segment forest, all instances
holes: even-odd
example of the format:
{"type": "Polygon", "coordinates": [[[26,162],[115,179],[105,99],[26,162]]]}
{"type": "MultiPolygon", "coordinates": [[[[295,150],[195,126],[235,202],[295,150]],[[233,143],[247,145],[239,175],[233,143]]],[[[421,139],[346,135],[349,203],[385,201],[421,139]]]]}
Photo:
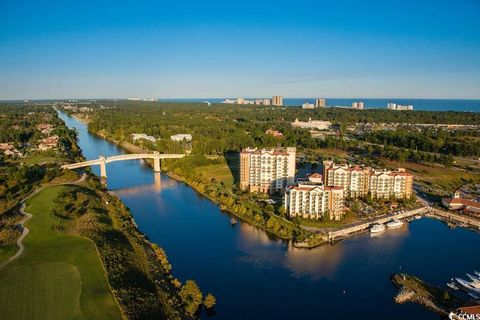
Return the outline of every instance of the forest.
{"type": "Polygon", "coordinates": [[[448,123],[478,125],[480,121],[480,113],[462,112],[440,112],[428,111],[400,112],[378,109],[358,110],[331,108],[311,110],[290,107],[278,108],[255,106],[219,105],[143,102],[118,102],[102,105],[104,108],[95,108],[88,127],[91,132],[99,133],[116,141],[131,141],[131,133],[144,133],[157,138],[155,143],[147,141],[137,141],[141,146],[164,153],[171,152],[178,153],[190,148],[193,154],[221,154],[238,151],[247,146],[265,147],[278,146],[295,146],[300,149],[310,149],[329,147],[352,151],[370,152],[372,156],[386,156],[393,160],[435,162],[447,165],[451,162],[452,156],[471,157],[480,157],[480,143],[478,130],[449,131],[440,129],[413,130],[407,125],[398,126],[395,130],[373,130],[358,134],[351,134],[344,130],[346,126],[358,123],[375,123],[408,124],[429,123],[444,124],[448,123]],[[331,121],[337,134],[323,139],[313,138],[307,130],[292,127],[291,122],[297,119],[305,121],[309,119],[331,121]],[[188,133],[193,135],[192,143],[170,141],[169,136],[179,133],[188,133]],[[279,130],[283,136],[275,137],[265,132],[269,129],[279,130]],[[386,147],[366,146],[364,142],[371,144],[382,144],[386,147]]]}

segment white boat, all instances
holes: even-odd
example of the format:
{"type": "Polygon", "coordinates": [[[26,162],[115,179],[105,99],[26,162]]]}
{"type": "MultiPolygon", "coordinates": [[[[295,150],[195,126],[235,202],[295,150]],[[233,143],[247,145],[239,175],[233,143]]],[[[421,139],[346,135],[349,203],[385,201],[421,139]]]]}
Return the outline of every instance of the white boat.
{"type": "Polygon", "coordinates": [[[370,232],[373,233],[379,233],[385,231],[385,226],[382,224],[375,224],[370,228],[370,232]]]}
{"type": "Polygon", "coordinates": [[[403,226],[404,223],[402,221],[398,220],[394,220],[390,221],[385,225],[389,228],[398,228],[402,226],[403,226]]]}
{"type": "Polygon", "coordinates": [[[480,279],[470,274],[467,274],[467,276],[471,279],[473,283],[478,284],[480,285],[480,279]]]}
{"type": "Polygon", "coordinates": [[[421,216],[419,215],[415,215],[414,217],[416,220],[421,219],[421,216]]]}
{"type": "Polygon", "coordinates": [[[447,286],[452,289],[455,290],[459,290],[458,286],[454,284],[456,283],[453,282],[449,282],[451,283],[447,283],[447,286]]]}
{"type": "Polygon", "coordinates": [[[480,288],[478,288],[471,284],[473,284],[473,283],[460,278],[455,278],[455,279],[462,287],[468,291],[472,291],[476,294],[480,294],[480,288]]]}

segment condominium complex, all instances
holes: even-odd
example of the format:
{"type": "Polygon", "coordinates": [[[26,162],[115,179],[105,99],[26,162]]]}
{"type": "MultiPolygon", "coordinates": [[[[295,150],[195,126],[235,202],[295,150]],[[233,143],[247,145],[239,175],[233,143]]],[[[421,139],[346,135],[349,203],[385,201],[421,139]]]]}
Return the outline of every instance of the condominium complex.
{"type": "Polygon", "coordinates": [[[273,96],[272,101],[272,105],[277,106],[283,106],[283,97],[281,96],[273,96]]]}
{"type": "Polygon", "coordinates": [[[352,109],[362,109],[363,111],[364,107],[364,102],[358,101],[360,102],[353,102],[352,105],[352,109]]]}
{"type": "Polygon", "coordinates": [[[239,97],[235,99],[228,99],[228,98],[222,101],[223,104],[231,104],[252,105],[266,105],[264,106],[276,105],[280,106],[283,105],[283,98],[279,96],[276,96],[271,99],[265,98],[261,98],[252,100],[246,99],[242,97],[239,97]],[[280,104],[275,104],[275,103],[279,103],[280,104]]]}
{"type": "Polygon", "coordinates": [[[283,192],[288,184],[293,184],[295,175],[295,162],[296,148],[280,148],[268,149],[246,148],[240,154],[240,187],[244,190],[248,190],[251,192],[268,193],[283,192]]]}
{"type": "Polygon", "coordinates": [[[315,99],[315,107],[318,108],[322,108],[326,106],[326,100],[323,98],[319,98],[315,99]]]}
{"type": "Polygon", "coordinates": [[[391,110],[404,111],[413,111],[414,107],[411,105],[402,105],[394,103],[388,103],[387,105],[387,109],[391,110]]]}
{"type": "Polygon", "coordinates": [[[342,187],[324,187],[322,180],[322,175],[316,173],[311,175],[310,175],[307,181],[298,181],[298,185],[290,189],[285,192],[285,207],[290,218],[298,216],[311,219],[321,219],[340,220],[344,214],[344,192],[342,187]]]}
{"type": "Polygon", "coordinates": [[[314,109],[315,107],[315,105],[307,102],[306,102],[302,105],[302,109],[314,109]]]}
{"type": "Polygon", "coordinates": [[[323,161],[323,174],[325,186],[333,187],[334,186],[343,188],[345,192],[345,197],[361,197],[370,194],[372,198],[388,198],[392,196],[396,198],[410,198],[413,191],[413,176],[400,167],[397,171],[379,170],[375,170],[371,168],[362,166],[353,166],[345,164],[343,165],[336,164],[331,161],[323,161]]]}
{"type": "Polygon", "coordinates": [[[313,120],[309,118],[308,122],[304,121],[299,121],[297,117],[293,123],[292,121],[292,127],[296,127],[306,129],[308,129],[325,130],[330,128],[332,124],[330,121],[317,120],[313,120]]]}

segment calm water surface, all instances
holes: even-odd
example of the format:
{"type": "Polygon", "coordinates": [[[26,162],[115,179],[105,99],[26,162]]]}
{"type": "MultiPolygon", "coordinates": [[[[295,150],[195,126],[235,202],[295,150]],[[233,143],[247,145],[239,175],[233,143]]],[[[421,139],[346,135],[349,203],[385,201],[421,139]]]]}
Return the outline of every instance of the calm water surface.
{"type": "MultiPolygon", "coordinates": [[[[459,228],[452,230],[439,221],[428,219],[415,221],[397,230],[385,232],[381,237],[373,238],[365,234],[334,244],[308,250],[291,248],[287,243],[270,238],[265,232],[243,223],[231,226],[229,216],[219,210],[218,206],[200,195],[191,188],[164,175],[156,175],[140,160],[107,164],[108,186],[117,193],[130,209],[140,229],[154,242],[165,248],[172,265],[175,276],[182,280],[195,279],[204,292],[212,292],[217,298],[216,319],[365,319],[440,319],[437,315],[413,304],[397,306],[392,300],[395,290],[390,281],[390,276],[395,272],[404,271],[418,276],[433,284],[444,286],[450,278],[480,269],[480,234],[459,228]]],[[[126,152],[106,141],[89,134],[83,124],[61,113],[68,126],[77,128],[79,135],[79,143],[87,159],[98,158],[99,154],[106,155],[122,154],[126,152]]]]}

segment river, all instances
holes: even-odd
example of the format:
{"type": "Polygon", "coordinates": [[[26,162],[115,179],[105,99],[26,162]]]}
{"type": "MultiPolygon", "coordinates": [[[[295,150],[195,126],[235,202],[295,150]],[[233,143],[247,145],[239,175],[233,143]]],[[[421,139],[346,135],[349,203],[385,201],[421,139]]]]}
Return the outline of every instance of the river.
{"type": "MultiPolygon", "coordinates": [[[[433,284],[444,286],[449,279],[480,268],[480,234],[460,228],[450,229],[441,222],[431,219],[417,220],[397,230],[389,230],[379,237],[372,238],[369,234],[360,235],[340,242],[334,245],[327,245],[310,250],[292,248],[286,242],[273,239],[264,232],[245,223],[230,226],[230,216],[221,212],[218,206],[199,194],[187,185],[163,174],[155,176],[151,168],[145,165],[142,160],[116,162],[107,165],[108,187],[115,192],[130,209],[140,229],[152,241],[164,248],[173,266],[174,275],[182,281],[195,278],[204,293],[211,292],[218,298],[213,317],[202,314],[202,318],[233,319],[439,319],[437,315],[415,304],[396,305],[392,299],[396,291],[389,279],[392,274],[401,271],[413,274],[433,284]]],[[[125,153],[122,148],[88,133],[85,125],[64,114],[59,114],[69,127],[76,128],[79,134],[79,143],[85,157],[89,159],[125,153]]],[[[93,167],[94,173],[99,174],[99,167],[93,167]]]]}

